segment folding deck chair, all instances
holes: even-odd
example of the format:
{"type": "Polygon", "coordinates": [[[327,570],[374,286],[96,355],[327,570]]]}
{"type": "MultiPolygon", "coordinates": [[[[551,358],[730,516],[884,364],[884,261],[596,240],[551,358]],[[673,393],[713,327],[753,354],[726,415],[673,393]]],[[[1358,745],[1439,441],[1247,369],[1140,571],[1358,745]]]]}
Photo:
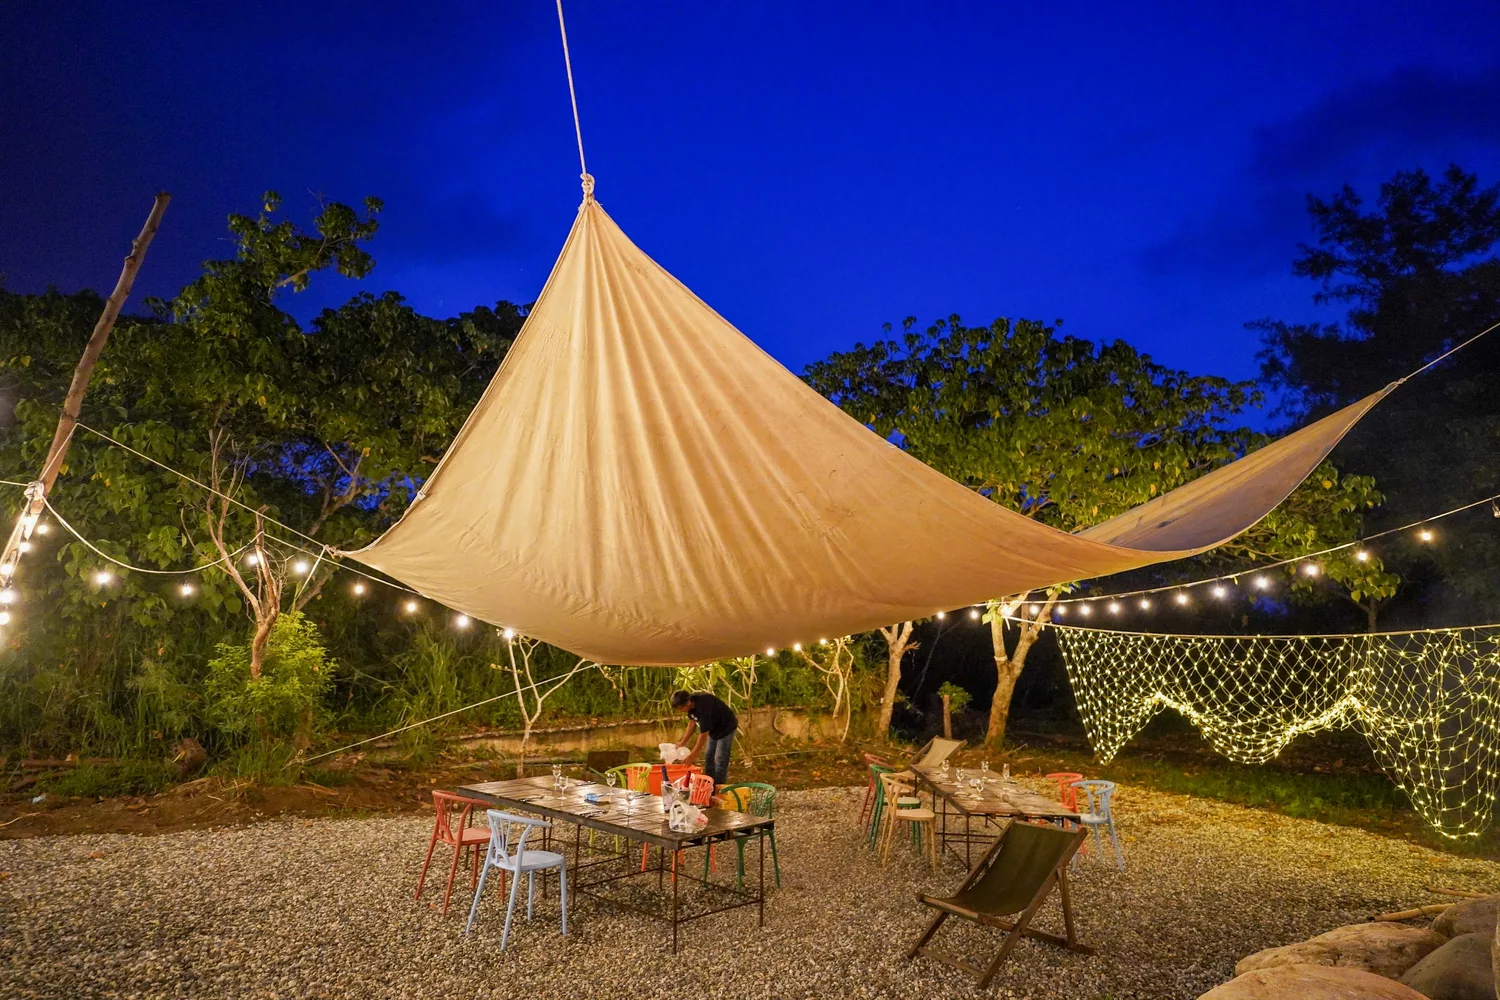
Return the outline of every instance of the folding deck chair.
{"type": "Polygon", "coordinates": [[[1012,822],[951,897],[918,896],[919,902],[940,911],[906,955],[908,961],[920,954],[977,975],[979,989],[986,989],[1022,935],[1045,940],[1084,954],[1093,954],[1093,949],[1077,942],[1065,868],[1085,838],[1086,829],[1067,830],[1053,826],[1012,822]],[[954,916],[1007,932],[992,962],[985,969],[932,950],[928,944],[948,918],[954,916]],[[1031,928],[1029,923],[1055,885],[1059,892],[1066,936],[1061,936],[1031,928]]]}
{"type": "Polygon", "coordinates": [[[934,767],[939,765],[957,750],[965,745],[963,741],[935,737],[915,753],[911,760],[910,766],[934,767]]]}

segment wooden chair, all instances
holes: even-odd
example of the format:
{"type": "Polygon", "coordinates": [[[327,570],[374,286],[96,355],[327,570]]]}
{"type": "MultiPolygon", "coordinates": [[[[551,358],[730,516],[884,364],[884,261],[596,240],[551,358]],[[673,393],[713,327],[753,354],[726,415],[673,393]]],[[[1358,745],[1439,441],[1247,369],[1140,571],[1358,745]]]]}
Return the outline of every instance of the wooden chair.
{"type": "Polygon", "coordinates": [[[888,759],[866,752],[863,755],[867,771],[867,785],[860,816],[860,826],[866,829],[878,793],[875,773],[869,770],[871,765],[879,765],[885,767],[889,765],[888,759]]]}
{"type": "Polygon", "coordinates": [[[986,990],[1022,935],[1057,944],[1076,952],[1092,954],[1094,949],[1077,942],[1067,880],[1066,867],[1086,835],[1086,829],[1066,830],[1059,827],[1012,823],[973,869],[952,897],[918,896],[920,903],[940,911],[906,955],[908,961],[920,954],[977,975],[979,989],[986,990]],[[993,960],[985,969],[940,953],[927,946],[940,928],[952,916],[1003,930],[1006,934],[993,960]],[[1061,936],[1030,927],[1030,921],[1055,886],[1060,897],[1065,933],[1061,936]]]}
{"type": "Polygon", "coordinates": [[[883,814],[883,826],[879,840],[883,863],[888,863],[892,844],[898,824],[907,823],[911,833],[927,856],[933,868],[937,867],[936,846],[936,815],[933,810],[921,807],[921,800],[912,793],[913,788],[894,774],[883,774],[879,777],[883,784],[884,798],[888,805],[883,814]]]}
{"type": "Polygon", "coordinates": [[[475,807],[488,808],[488,803],[449,792],[434,790],[432,794],[436,815],[432,834],[414,898],[419,899],[435,847],[440,842],[453,847],[454,853],[443,901],[442,914],[446,917],[457,867],[463,850],[470,849],[474,856],[473,878],[477,884],[482,853],[488,848],[491,835],[490,828],[470,826],[470,818],[475,807]]]}

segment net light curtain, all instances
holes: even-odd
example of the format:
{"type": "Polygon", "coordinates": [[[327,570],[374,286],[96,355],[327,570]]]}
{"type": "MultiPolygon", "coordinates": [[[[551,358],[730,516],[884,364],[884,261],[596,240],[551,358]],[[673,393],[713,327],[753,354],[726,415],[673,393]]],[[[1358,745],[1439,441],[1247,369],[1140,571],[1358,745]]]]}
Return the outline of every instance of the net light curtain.
{"type": "Polygon", "coordinates": [[[1339,636],[1173,636],[1058,627],[1057,637],[1088,738],[1098,758],[1107,762],[1162,709],[1174,709],[1191,722],[1219,754],[1247,764],[1260,764],[1278,755],[1298,734],[1350,726],[1364,735],[1381,767],[1431,826],[1448,837],[1477,836],[1492,823],[1500,763],[1500,625],[1427,631],[1339,636]]]}

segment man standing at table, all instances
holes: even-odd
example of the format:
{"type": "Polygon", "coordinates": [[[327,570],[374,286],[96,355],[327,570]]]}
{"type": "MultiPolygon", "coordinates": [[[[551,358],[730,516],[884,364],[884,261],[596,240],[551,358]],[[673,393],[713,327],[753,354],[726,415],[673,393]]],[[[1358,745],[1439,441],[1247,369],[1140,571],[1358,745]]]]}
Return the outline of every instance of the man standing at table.
{"type": "Polygon", "coordinates": [[[737,717],[730,707],[712,693],[677,690],[671,695],[671,702],[673,709],[688,714],[689,722],[679,746],[688,747],[696,729],[699,737],[684,762],[692,763],[707,744],[703,770],[714,780],[716,787],[726,783],[731,746],[737,727],[737,717]]]}

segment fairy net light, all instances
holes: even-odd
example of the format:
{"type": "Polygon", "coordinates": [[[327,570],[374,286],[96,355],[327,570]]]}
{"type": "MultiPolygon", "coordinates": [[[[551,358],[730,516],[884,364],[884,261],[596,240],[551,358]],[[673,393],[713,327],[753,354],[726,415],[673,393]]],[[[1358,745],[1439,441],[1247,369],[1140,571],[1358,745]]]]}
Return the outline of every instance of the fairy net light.
{"type": "Polygon", "coordinates": [[[1160,711],[1169,707],[1187,718],[1220,754],[1242,763],[1259,764],[1274,758],[1299,734],[1337,728],[1355,728],[1364,735],[1381,767],[1432,827],[1450,838],[1477,836],[1491,824],[1500,771],[1500,625],[1423,632],[1304,637],[1151,635],[1062,627],[1056,633],[1088,737],[1100,761],[1108,761],[1160,711]]]}

